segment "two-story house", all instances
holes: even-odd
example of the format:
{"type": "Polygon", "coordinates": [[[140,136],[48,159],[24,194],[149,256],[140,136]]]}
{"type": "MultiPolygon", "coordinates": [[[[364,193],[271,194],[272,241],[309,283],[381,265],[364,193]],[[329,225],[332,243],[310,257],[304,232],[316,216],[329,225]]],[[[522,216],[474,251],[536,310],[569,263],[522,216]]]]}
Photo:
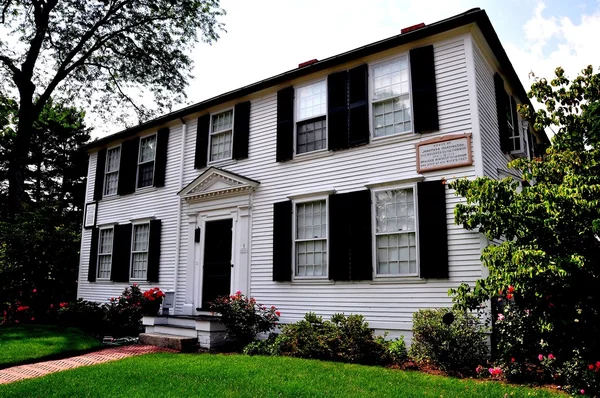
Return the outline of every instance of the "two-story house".
{"type": "Polygon", "coordinates": [[[474,9],[430,25],[418,24],[393,37],[319,61],[309,61],[292,70],[205,101],[98,140],[88,145],[89,159],[85,223],[82,236],[78,297],[101,302],[118,295],[128,284],[137,283],[144,289],[155,286],[176,292],[173,315],[205,315],[211,300],[238,290],[280,310],[282,323],[298,321],[308,311],[327,316],[337,312],[363,314],[374,329],[409,334],[413,312],[420,309],[452,305],[447,291],[463,282],[473,283],[485,273],[479,255],[488,242],[482,235],[455,225],[453,211],[460,199],[443,181],[481,176],[496,178],[512,175],[505,165],[513,157],[534,155],[536,144],[548,141],[544,134],[532,131],[516,112],[516,105],[530,102],[484,10],[474,9]]]}

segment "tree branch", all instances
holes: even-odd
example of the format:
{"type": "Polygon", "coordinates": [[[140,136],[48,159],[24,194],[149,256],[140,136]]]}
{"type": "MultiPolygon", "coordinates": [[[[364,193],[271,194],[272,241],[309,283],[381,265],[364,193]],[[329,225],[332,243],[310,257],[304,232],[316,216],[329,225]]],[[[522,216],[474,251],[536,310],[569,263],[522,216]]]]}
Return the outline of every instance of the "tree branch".
{"type": "Polygon", "coordinates": [[[2,16],[1,21],[0,23],[4,24],[5,22],[5,17],[7,10],[8,12],[8,7],[9,7],[12,1],[13,0],[5,0],[4,3],[4,5],[2,11],[2,16]]]}
{"type": "Polygon", "coordinates": [[[0,60],[13,74],[17,74],[21,72],[14,64],[13,62],[8,56],[0,55],[0,60]]]}

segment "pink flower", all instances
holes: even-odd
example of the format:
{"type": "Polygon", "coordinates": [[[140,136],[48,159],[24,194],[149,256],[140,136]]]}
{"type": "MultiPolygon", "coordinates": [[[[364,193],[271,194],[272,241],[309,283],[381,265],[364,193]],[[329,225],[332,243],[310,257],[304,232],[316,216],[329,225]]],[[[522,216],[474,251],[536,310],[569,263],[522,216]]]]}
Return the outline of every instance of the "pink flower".
{"type": "Polygon", "coordinates": [[[241,291],[240,290],[236,291],[235,295],[236,294],[237,295],[241,295],[241,291]]]}
{"type": "Polygon", "coordinates": [[[33,291],[33,293],[37,293],[37,289],[34,288],[33,291]]]}
{"type": "Polygon", "coordinates": [[[545,357],[541,354],[540,355],[539,353],[538,358],[541,362],[544,358],[545,357]]]}
{"type": "Polygon", "coordinates": [[[505,318],[505,316],[501,313],[499,313],[498,316],[498,321],[503,321],[505,318]]]}
{"type": "Polygon", "coordinates": [[[582,395],[585,394],[585,390],[583,389],[581,389],[580,392],[582,395]]]}
{"type": "Polygon", "coordinates": [[[515,362],[515,358],[513,358],[515,357],[511,358],[511,363],[514,363],[515,362]]]}
{"type": "Polygon", "coordinates": [[[548,359],[551,360],[555,359],[554,355],[551,353],[548,355],[548,359]]]}
{"type": "Polygon", "coordinates": [[[49,308],[51,309],[54,308],[53,304],[50,304],[49,308]]]}
{"type": "Polygon", "coordinates": [[[497,367],[493,368],[489,368],[489,371],[492,376],[499,376],[503,373],[502,372],[501,368],[497,367]]]}
{"type": "Polygon", "coordinates": [[[36,319],[33,317],[32,316],[31,321],[34,321],[36,319]]]}

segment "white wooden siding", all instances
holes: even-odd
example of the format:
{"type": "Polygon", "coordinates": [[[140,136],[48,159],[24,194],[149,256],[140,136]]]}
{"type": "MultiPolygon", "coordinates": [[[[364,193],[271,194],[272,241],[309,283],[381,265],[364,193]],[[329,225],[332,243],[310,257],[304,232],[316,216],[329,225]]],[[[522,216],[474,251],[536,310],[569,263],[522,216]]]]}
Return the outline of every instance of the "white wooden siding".
{"type": "MultiPolygon", "coordinates": [[[[147,188],[133,194],[120,197],[113,197],[98,201],[97,225],[109,223],[124,222],[134,219],[153,217],[162,221],[161,234],[161,250],[159,276],[159,286],[163,289],[172,289],[174,285],[174,266],[177,224],[177,217],[179,173],[181,142],[181,126],[170,129],[167,154],[167,161],[165,179],[165,187],[157,188],[147,188]]],[[[106,302],[109,298],[118,296],[128,284],[105,281],[90,283],[87,280],[91,240],[91,230],[84,229],[82,235],[83,246],[81,254],[79,283],[78,290],[79,297],[100,302],[106,302]]],[[[90,157],[86,201],[92,201],[97,157],[97,153],[92,153],[90,157]]],[[[144,282],[137,282],[143,290],[157,285],[144,282]]]]}
{"type": "MultiPolygon", "coordinates": [[[[416,176],[415,143],[442,134],[472,132],[464,35],[434,45],[435,67],[440,123],[440,131],[433,134],[396,136],[373,142],[368,145],[346,150],[310,155],[281,163],[276,162],[276,90],[251,101],[249,149],[249,159],[223,162],[214,165],[261,182],[252,199],[250,263],[250,294],[263,304],[277,306],[282,313],[282,322],[298,321],[309,310],[325,316],[338,312],[363,314],[374,328],[409,329],[413,313],[421,308],[450,306],[452,302],[447,291],[463,282],[472,283],[481,276],[479,233],[470,232],[454,224],[453,208],[460,201],[449,188],[446,193],[449,254],[449,279],[436,281],[368,282],[333,282],[315,283],[307,282],[277,283],[272,281],[273,203],[286,200],[289,195],[334,189],[339,193],[365,189],[365,185],[387,181],[395,181],[416,176]]],[[[175,259],[176,218],[178,170],[181,129],[170,129],[166,187],[154,191],[101,202],[98,211],[100,223],[123,219],[129,213],[147,213],[163,220],[160,278],[160,287],[172,288],[174,261],[179,261],[176,311],[180,312],[184,303],[188,249],[188,223],[184,204],[182,222],[180,226],[181,240],[179,259],[175,259]]],[[[119,293],[125,285],[96,282],[93,286],[86,282],[88,253],[83,249],[80,294],[85,299],[104,300],[119,293]]],[[[194,157],[196,134],[196,120],[189,120],[184,154],[184,187],[205,170],[194,170],[194,157]]],[[[475,177],[475,166],[468,166],[455,169],[424,173],[426,180],[445,178],[475,177]]],[[[95,174],[95,155],[91,154],[89,175],[91,180],[95,174]]],[[[89,247],[89,231],[84,231],[84,248],[89,247]]],[[[421,231],[421,239],[426,239],[426,231],[421,231]]]]}

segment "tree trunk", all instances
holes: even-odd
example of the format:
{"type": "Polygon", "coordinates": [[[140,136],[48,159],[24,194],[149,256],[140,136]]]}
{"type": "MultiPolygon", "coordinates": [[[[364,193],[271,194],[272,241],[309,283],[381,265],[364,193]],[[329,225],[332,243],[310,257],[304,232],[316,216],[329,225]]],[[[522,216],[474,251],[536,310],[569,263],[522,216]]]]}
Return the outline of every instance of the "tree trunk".
{"type": "Polygon", "coordinates": [[[34,111],[33,102],[34,85],[29,81],[19,86],[20,98],[17,131],[14,148],[10,156],[9,171],[8,175],[9,179],[9,215],[13,219],[20,214],[25,196],[24,184],[25,180],[25,169],[27,164],[34,121],[37,116],[34,111]]]}

